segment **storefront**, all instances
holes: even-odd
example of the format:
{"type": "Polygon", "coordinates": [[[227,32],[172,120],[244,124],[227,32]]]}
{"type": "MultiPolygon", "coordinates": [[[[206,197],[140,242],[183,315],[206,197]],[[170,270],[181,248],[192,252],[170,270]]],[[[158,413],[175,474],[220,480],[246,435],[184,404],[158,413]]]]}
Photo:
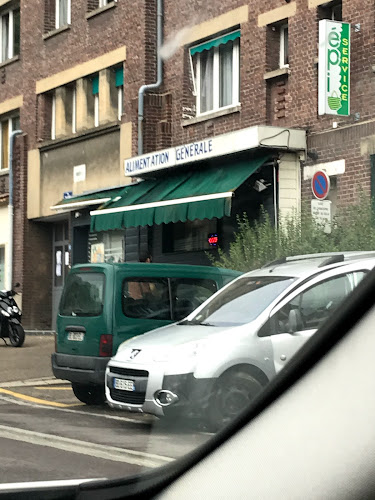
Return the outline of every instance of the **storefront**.
{"type": "Polygon", "coordinates": [[[114,252],[116,260],[138,260],[145,249],[151,253],[154,262],[175,262],[201,264],[210,264],[210,255],[215,257],[218,247],[226,249],[233,238],[237,225],[237,218],[245,213],[250,222],[259,218],[263,206],[275,223],[280,215],[300,208],[300,160],[306,146],[306,131],[263,126],[249,128],[189,144],[125,160],[125,175],[132,177],[135,182],[125,187],[121,193],[99,209],[91,211],[91,235],[95,251],[90,254],[96,259],[111,260],[110,249],[114,252]],[[132,245],[132,252],[127,248],[132,245]]]}

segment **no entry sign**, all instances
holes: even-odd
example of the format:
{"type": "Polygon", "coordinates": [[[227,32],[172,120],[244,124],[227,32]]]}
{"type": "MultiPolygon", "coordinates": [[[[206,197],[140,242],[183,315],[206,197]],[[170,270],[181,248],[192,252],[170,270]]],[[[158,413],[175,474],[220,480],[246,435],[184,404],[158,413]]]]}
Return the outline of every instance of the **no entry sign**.
{"type": "Polygon", "coordinates": [[[328,175],[323,171],[318,171],[313,175],[312,182],[312,191],[314,196],[319,200],[324,200],[327,196],[329,192],[330,184],[330,180],[328,175]]]}

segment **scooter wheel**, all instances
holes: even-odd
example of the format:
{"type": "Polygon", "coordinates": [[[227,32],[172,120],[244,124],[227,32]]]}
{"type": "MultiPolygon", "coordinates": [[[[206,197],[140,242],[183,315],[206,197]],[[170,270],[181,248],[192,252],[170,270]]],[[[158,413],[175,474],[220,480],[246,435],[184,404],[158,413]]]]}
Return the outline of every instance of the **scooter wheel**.
{"type": "Polygon", "coordinates": [[[25,333],[23,328],[21,325],[9,323],[9,339],[13,347],[20,347],[23,345],[25,338],[25,333]]]}

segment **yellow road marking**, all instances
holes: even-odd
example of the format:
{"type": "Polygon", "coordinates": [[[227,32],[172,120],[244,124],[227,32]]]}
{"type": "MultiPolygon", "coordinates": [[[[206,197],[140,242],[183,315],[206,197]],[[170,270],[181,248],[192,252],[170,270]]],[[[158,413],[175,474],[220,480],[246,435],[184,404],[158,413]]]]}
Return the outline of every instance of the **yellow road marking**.
{"type": "Polygon", "coordinates": [[[84,404],[85,403],[68,404],[60,403],[52,401],[49,401],[18,393],[5,389],[0,388],[0,393],[2,393],[7,394],[22,400],[48,406],[60,407],[63,408],[77,406],[83,406],[84,404]]]}
{"type": "Polygon", "coordinates": [[[41,387],[34,387],[34,389],[43,390],[72,390],[70,386],[66,387],[58,387],[45,386],[41,387]]]}

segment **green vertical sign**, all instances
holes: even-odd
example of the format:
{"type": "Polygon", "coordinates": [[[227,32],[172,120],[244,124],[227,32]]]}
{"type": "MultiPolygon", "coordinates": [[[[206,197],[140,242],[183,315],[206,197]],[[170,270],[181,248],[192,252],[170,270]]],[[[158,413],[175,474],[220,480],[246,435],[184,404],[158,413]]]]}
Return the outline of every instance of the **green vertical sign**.
{"type": "Polygon", "coordinates": [[[350,114],[350,24],[326,20],[322,20],[319,24],[319,115],[327,114],[347,116],[350,114]]]}

